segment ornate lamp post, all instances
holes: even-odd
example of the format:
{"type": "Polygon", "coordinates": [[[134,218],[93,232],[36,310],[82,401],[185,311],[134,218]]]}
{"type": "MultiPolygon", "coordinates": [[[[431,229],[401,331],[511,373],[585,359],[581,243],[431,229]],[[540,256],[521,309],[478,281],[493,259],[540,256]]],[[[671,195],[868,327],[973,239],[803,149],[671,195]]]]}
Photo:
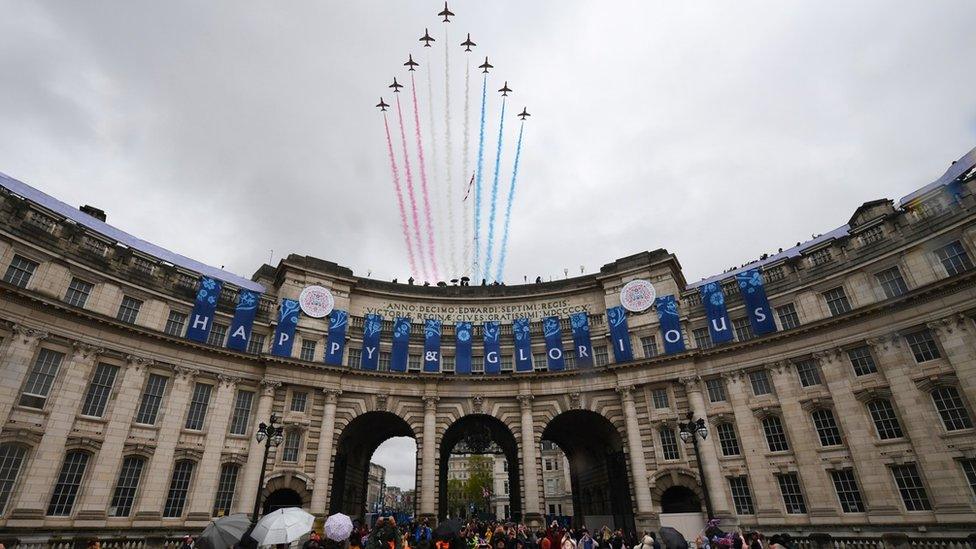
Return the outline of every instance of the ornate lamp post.
{"type": "Polygon", "coordinates": [[[705,477],[699,448],[698,437],[704,440],[707,438],[708,430],[705,420],[701,418],[693,421],[694,413],[689,411],[687,415],[688,422],[679,424],[680,436],[685,443],[692,442],[695,454],[702,488],[705,501],[706,512],[709,520],[714,518],[708,487],[705,477]]]}
{"type": "Polygon", "coordinates": [[[250,536],[257,523],[262,502],[261,493],[264,487],[268,456],[271,448],[279,446],[283,442],[284,436],[284,428],[278,424],[279,419],[273,412],[268,423],[260,423],[256,432],[255,437],[258,442],[264,444],[263,458],[261,463],[260,478],[256,491],[255,502],[251,518],[251,522],[250,526],[241,539],[243,543],[248,543],[244,540],[250,540],[250,536]]]}

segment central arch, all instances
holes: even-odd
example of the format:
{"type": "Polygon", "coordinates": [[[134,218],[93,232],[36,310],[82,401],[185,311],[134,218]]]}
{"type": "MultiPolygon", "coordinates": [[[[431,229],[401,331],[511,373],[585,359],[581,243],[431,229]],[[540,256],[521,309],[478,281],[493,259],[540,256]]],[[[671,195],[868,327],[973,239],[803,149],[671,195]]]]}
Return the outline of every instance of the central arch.
{"type": "Polygon", "coordinates": [[[570,410],[557,415],[547,424],[541,438],[555,443],[565,453],[570,465],[570,478],[573,501],[573,522],[576,526],[606,523],[612,527],[633,530],[635,526],[629,478],[623,440],[615,426],[606,418],[598,413],[586,410],[570,410]]]}

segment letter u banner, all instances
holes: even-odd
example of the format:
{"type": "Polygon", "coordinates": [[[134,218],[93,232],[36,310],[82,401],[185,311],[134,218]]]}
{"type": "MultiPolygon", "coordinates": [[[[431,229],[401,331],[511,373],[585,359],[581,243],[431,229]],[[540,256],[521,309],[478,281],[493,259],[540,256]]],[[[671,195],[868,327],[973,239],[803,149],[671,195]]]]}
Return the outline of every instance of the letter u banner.
{"type": "Polygon", "coordinates": [[[657,298],[656,303],[656,308],[659,320],[662,336],[664,340],[664,349],[666,354],[670,354],[682,352],[686,350],[682,333],[676,298],[672,295],[668,295],[657,298]]]}
{"type": "Polygon", "coordinates": [[[592,347],[588,317],[587,312],[579,312],[571,315],[571,322],[576,358],[576,363],[578,367],[593,367],[592,347]]]}
{"type": "Polygon", "coordinates": [[[348,312],[335,309],[329,314],[329,326],[328,335],[324,360],[326,364],[337,366],[342,364],[348,320],[348,312]]]}
{"type": "Polygon", "coordinates": [[[289,299],[283,299],[280,304],[278,322],[275,332],[271,353],[276,356],[287,357],[291,356],[295,331],[298,323],[300,310],[298,301],[289,299]]]}
{"type": "Polygon", "coordinates": [[[518,318],[513,321],[513,329],[515,352],[515,370],[519,372],[528,372],[533,370],[531,351],[530,324],[528,318],[518,318]]]}
{"type": "Polygon", "coordinates": [[[441,332],[442,324],[441,320],[433,319],[427,319],[425,322],[425,339],[424,362],[423,368],[425,372],[435,373],[440,371],[441,357],[440,353],[441,341],[441,332]]]}
{"type": "Polygon", "coordinates": [[[772,313],[764,287],[764,281],[758,269],[751,269],[741,273],[737,273],[735,277],[743,297],[752,327],[755,335],[762,335],[775,332],[776,328],[772,313]]]}
{"type": "Polygon", "coordinates": [[[190,319],[190,323],[185,338],[195,341],[205,343],[211,330],[218,300],[222,289],[222,283],[215,279],[205,276],[201,278],[190,319]]]}
{"type": "Polygon", "coordinates": [[[231,324],[230,333],[227,344],[228,348],[243,352],[247,350],[247,346],[251,336],[253,324],[256,314],[260,294],[246,289],[239,289],[237,304],[235,314],[231,324]]]}
{"type": "Polygon", "coordinates": [[[610,327],[610,333],[613,346],[613,350],[616,363],[628,362],[633,360],[633,353],[628,328],[626,311],[621,305],[607,310],[607,316],[610,327]]]}
{"type": "Polygon", "coordinates": [[[378,370],[379,345],[382,326],[382,317],[375,314],[367,314],[364,319],[363,336],[363,345],[361,357],[361,366],[363,370],[378,370]]]}
{"type": "Polygon", "coordinates": [[[393,332],[392,355],[391,359],[390,370],[394,372],[407,372],[409,352],[409,339],[411,327],[411,322],[409,318],[398,318],[394,321],[393,332]]]}
{"type": "Polygon", "coordinates": [[[727,343],[733,340],[733,333],[730,320],[727,313],[724,294],[720,284],[716,282],[712,282],[702,285],[699,290],[708,321],[708,327],[713,344],[727,343]]]}
{"type": "Polygon", "coordinates": [[[543,331],[545,340],[547,356],[547,366],[549,371],[561,371],[565,369],[565,363],[563,355],[562,335],[559,317],[552,317],[547,317],[543,319],[543,331]]]}
{"type": "Polygon", "coordinates": [[[483,324],[484,360],[484,370],[486,374],[496,374],[500,373],[500,342],[499,338],[500,328],[499,322],[495,321],[488,321],[483,324]]]}
{"type": "Polygon", "coordinates": [[[455,374],[470,374],[472,365],[472,324],[469,322],[457,322],[455,326],[455,337],[456,341],[455,350],[455,374]]]}

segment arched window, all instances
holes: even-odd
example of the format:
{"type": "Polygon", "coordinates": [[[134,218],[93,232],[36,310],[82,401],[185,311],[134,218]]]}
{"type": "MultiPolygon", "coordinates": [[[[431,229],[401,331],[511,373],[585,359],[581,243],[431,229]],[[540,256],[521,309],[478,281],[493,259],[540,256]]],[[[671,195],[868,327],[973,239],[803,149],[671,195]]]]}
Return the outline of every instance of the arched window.
{"type": "Polygon", "coordinates": [[[170,487],[168,493],[163,512],[163,518],[182,517],[184,510],[195,463],[188,460],[183,460],[176,463],[172,474],[170,487]]]}
{"type": "Polygon", "coordinates": [[[24,462],[27,452],[26,447],[16,444],[6,443],[0,445],[0,516],[4,515],[8,503],[11,497],[24,462]]]}
{"type": "Polygon", "coordinates": [[[947,431],[952,431],[970,428],[972,427],[972,420],[956,388],[951,386],[940,386],[930,392],[937,410],[947,431]]]}
{"type": "Polygon", "coordinates": [[[762,423],[764,432],[768,447],[771,452],[784,451],[789,450],[789,446],[785,432],[781,421],[778,416],[771,415],[763,418],[762,423]]]}
{"type": "Polygon", "coordinates": [[[725,456],[736,456],[740,455],[740,448],[735,429],[733,423],[721,423],[716,426],[716,430],[722,453],[725,456]]]}
{"type": "Polygon", "coordinates": [[[811,415],[816,429],[821,446],[827,447],[841,445],[842,441],[841,434],[831,410],[827,409],[818,409],[813,411],[811,415]]]}
{"type": "Polygon", "coordinates": [[[234,463],[226,463],[221,467],[218,485],[213,512],[213,516],[221,516],[230,514],[234,499],[236,488],[236,484],[239,474],[240,466],[234,463]]]}
{"type": "Polygon", "coordinates": [[[904,436],[900,423],[891,403],[885,399],[876,399],[867,403],[867,407],[877,431],[879,438],[883,440],[901,438],[904,436]]]}
{"type": "Polygon", "coordinates": [[[131,512],[146,460],[140,456],[126,456],[123,461],[109,510],[109,516],[118,517],[127,517],[131,512]]]}
{"type": "Polygon", "coordinates": [[[90,456],[86,451],[70,451],[65,456],[47,511],[47,516],[70,516],[82,483],[90,456]]]}

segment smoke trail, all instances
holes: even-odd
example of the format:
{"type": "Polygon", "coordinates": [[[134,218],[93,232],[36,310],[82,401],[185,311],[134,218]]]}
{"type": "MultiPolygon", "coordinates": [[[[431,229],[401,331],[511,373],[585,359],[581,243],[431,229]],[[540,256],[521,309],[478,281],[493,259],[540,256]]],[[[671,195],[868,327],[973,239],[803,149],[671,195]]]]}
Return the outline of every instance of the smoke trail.
{"type": "Polygon", "coordinates": [[[449,43],[448,27],[445,25],[445,38],[444,42],[445,52],[445,123],[446,175],[445,180],[447,188],[447,206],[450,265],[451,270],[447,278],[457,277],[459,271],[456,245],[455,212],[456,206],[453,191],[454,186],[453,179],[453,149],[451,135],[450,75],[449,53],[450,49],[449,43]]]}
{"type": "MultiPolygon", "coordinates": [[[[412,72],[411,74],[411,88],[413,101],[415,124],[415,134],[417,143],[422,195],[427,231],[427,241],[431,270],[429,273],[433,278],[433,283],[440,279],[435,243],[435,232],[430,205],[421,130],[419,115],[419,109],[417,100],[415,80],[412,72]]],[[[430,121],[433,122],[433,116],[430,121]]]]}
{"type": "Polygon", "coordinates": [[[516,187],[516,180],[518,172],[524,125],[524,120],[520,127],[511,181],[507,200],[502,241],[500,248],[500,255],[495,280],[500,282],[503,281],[503,273],[507,256],[507,250],[509,234],[510,220],[516,187]]]}
{"type": "MultiPolygon", "coordinates": [[[[434,200],[434,204],[428,217],[428,228],[433,234],[433,240],[440,243],[444,243],[444,198],[441,190],[442,184],[440,177],[437,145],[432,80],[432,65],[430,61],[430,54],[428,49],[426,77],[427,75],[429,132],[433,181],[431,187],[434,200]]],[[[431,244],[430,253],[435,266],[434,273],[435,280],[440,278],[439,269],[435,267],[443,261],[443,248],[439,255],[431,244]]]]}
{"type": "MultiPolygon", "coordinates": [[[[464,119],[463,126],[463,149],[461,180],[464,184],[469,173],[469,112],[470,96],[469,92],[470,88],[470,57],[468,57],[465,79],[464,119]]],[[[471,275],[471,213],[472,211],[471,202],[466,203],[462,202],[464,223],[463,221],[463,254],[462,258],[463,262],[463,274],[467,276],[471,275]]],[[[467,192],[467,186],[463,189],[467,192]]]]}
{"type": "Polygon", "coordinates": [[[481,186],[483,170],[485,121],[487,73],[483,80],[479,137],[479,143],[476,167],[475,190],[474,215],[473,232],[474,230],[474,245],[473,274],[476,281],[482,277],[479,265],[481,249],[480,242],[481,192],[481,186]]]}
{"type": "Polygon", "coordinates": [[[386,113],[383,114],[389,157],[396,196],[402,231],[407,250],[409,263],[412,276],[416,278],[418,273],[406,215],[399,172],[395,159],[390,131],[386,113]]]}
{"type": "Polygon", "coordinates": [[[428,274],[424,250],[421,239],[419,218],[417,208],[413,183],[412,173],[410,165],[401,106],[398,93],[396,99],[401,139],[404,157],[404,167],[407,180],[408,193],[412,214],[413,226],[415,241],[417,245],[421,268],[421,273],[425,279],[428,278],[428,274]]]}
{"type": "Polygon", "coordinates": [[[500,163],[502,151],[504,122],[505,116],[506,98],[503,96],[499,128],[495,163],[488,223],[488,236],[485,265],[484,270],[486,276],[490,276],[493,259],[494,236],[500,169],[500,163]]]}

